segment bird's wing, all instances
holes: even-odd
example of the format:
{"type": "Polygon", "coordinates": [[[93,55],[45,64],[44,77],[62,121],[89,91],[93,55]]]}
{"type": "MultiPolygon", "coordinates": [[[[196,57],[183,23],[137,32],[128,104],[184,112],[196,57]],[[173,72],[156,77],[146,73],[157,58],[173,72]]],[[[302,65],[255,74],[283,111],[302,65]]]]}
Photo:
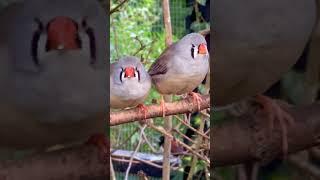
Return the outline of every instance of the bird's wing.
{"type": "Polygon", "coordinates": [[[168,62],[170,58],[175,55],[173,49],[175,48],[175,44],[172,44],[172,45],[166,48],[166,49],[154,63],[153,63],[148,72],[150,76],[158,75],[161,74],[165,74],[168,70],[168,62]]]}

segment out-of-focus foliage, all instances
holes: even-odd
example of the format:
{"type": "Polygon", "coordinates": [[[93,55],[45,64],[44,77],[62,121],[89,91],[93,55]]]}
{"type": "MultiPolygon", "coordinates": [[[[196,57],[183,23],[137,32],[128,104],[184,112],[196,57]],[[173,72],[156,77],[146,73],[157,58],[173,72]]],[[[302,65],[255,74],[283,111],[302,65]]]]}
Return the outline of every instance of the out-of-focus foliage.
{"type": "MultiPolygon", "coordinates": [[[[110,35],[110,42],[111,62],[113,62],[117,59],[123,56],[130,55],[134,55],[142,57],[146,59],[155,59],[162,51],[164,47],[164,38],[163,33],[156,33],[152,31],[153,24],[159,21],[161,8],[155,1],[151,0],[130,0],[120,11],[115,13],[111,15],[110,24],[111,24],[110,35]],[[145,46],[140,50],[141,46],[145,46]]],[[[114,7],[114,0],[111,6],[114,7]]]]}

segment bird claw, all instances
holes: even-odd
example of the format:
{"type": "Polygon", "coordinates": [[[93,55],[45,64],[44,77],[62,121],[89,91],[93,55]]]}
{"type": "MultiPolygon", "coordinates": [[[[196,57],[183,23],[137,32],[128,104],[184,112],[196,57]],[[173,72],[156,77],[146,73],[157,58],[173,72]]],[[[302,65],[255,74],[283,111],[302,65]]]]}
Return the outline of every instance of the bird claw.
{"type": "Polygon", "coordinates": [[[165,117],[165,111],[166,113],[165,107],[166,109],[165,104],[165,102],[162,96],[160,103],[160,107],[162,112],[163,117],[165,117]]]}
{"type": "Polygon", "coordinates": [[[201,109],[201,105],[200,107],[202,100],[201,96],[197,93],[193,92],[190,92],[190,94],[193,98],[193,101],[196,101],[198,107],[198,111],[202,110],[201,109]]]}
{"type": "Polygon", "coordinates": [[[265,96],[261,95],[257,95],[255,99],[258,103],[262,105],[262,109],[261,110],[268,115],[269,125],[269,134],[272,135],[272,131],[274,130],[274,123],[277,119],[278,120],[280,124],[282,140],[282,147],[283,155],[286,156],[288,152],[288,138],[287,133],[288,129],[288,125],[293,125],[295,121],[294,120],[294,119],[289,113],[282,109],[280,105],[276,103],[271,99],[265,96]]]}
{"type": "Polygon", "coordinates": [[[147,105],[146,107],[144,104],[140,104],[136,107],[138,107],[139,114],[140,113],[144,114],[144,119],[147,119],[147,115],[148,111],[147,105]]]}
{"type": "Polygon", "coordinates": [[[97,133],[99,134],[95,134],[91,136],[90,136],[86,143],[88,145],[95,145],[99,150],[99,158],[103,163],[107,163],[108,161],[108,149],[109,151],[108,145],[108,141],[106,137],[103,133],[97,133]]]}

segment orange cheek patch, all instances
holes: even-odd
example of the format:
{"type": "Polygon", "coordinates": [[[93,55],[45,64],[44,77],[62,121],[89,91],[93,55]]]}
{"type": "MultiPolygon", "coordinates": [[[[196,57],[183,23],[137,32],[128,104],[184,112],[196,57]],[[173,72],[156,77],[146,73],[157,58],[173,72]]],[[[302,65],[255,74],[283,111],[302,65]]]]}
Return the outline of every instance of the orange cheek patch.
{"type": "Polygon", "coordinates": [[[124,74],[125,72],[125,77],[126,77],[130,78],[135,76],[135,69],[132,67],[127,67],[126,69],[125,67],[124,74]]]}
{"type": "Polygon", "coordinates": [[[205,44],[200,44],[198,48],[198,53],[201,54],[207,54],[207,49],[205,44]]]}
{"type": "Polygon", "coordinates": [[[49,50],[52,49],[61,49],[59,48],[66,49],[78,49],[79,45],[76,39],[77,39],[77,27],[75,22],[71,19],[67,17],[57,17],[51,21],[48,26],[48,40],[49,50]]]}

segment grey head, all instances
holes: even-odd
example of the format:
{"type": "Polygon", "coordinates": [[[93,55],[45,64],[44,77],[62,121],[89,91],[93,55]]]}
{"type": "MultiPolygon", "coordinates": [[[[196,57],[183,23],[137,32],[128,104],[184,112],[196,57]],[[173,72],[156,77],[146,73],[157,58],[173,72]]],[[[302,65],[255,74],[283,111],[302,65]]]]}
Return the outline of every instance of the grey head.
{"type": "Polygon", "coordinates": [[[107,41],[107,26],[108,19],[103,9],[96,0],[29,0],[24,2],[21,9],[13,20],[11,27],[11,35],[9,41],[9,50],[11,59],[12,79],[13,77],[12,85],[14,89],[15,102],[23,109],[26,109],[37,115],[41,113],[41,117],[45,116],[47,121],[58,121],[62,119],[75,120],[80,120],[98,112],[104,111],[106,107],[105,97],[107,96],[108,85],[106,81],[108,70],[106,66],[107,41]]]}
{"type": "Polygon", "coordinates": [[[190,33],[182,38],[181,40],[177,42],[173,49],[174,49],[175,53],[182,57],[190,59],[191,58],[195,60],[203,60],[207,59],[209,54],[208,55],[207,43],[205,39],[201,34],[197,33],[190,33]]]}
{"type": "Polygon", "coordinates": [[[148,94],[151,87],[151,78],[138,58],[131,56],[121,58],[118,62],[111,64],[112,68],[110,76],[110,90],[111,108],[122,108],[135,106],[144,101],[148,94]]]}

